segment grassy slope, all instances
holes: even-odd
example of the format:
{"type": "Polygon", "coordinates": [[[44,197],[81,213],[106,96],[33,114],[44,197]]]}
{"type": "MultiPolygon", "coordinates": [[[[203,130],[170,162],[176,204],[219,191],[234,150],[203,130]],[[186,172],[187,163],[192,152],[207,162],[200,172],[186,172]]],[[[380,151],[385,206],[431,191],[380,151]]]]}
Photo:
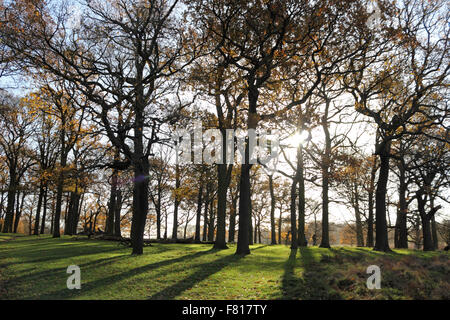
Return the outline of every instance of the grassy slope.
{"type": "Polygon", "coordinates": [[[258,245],[252,246],[252,254],[245,257],[234,256],[235,247],[231,245],[229,250],[215,251],[208,245],[158,244],[146,248],[143,256],[131,256],[129,249],[112,242],[66,238],[52,239],[48,236],[32,237],[21,236],[14,239],[9,235],[0,234],[0,299],[450,299],[450,261],[448,253],[428,253],[410,250],[396,250],[388,255],[363,248],[343,248],[323,249],[315,247],[300,250],[296,253],[291,253],[289,248],[281,245],[273,246],[258,245]],[[380,265],[382,272],[382,290],[368,290],[366,286],[366,268],[371,264],[380,265]],[[81,266],[82,290],[67,290],[66,285],[67,275],[66,270],[69,265],[81,266]]]}

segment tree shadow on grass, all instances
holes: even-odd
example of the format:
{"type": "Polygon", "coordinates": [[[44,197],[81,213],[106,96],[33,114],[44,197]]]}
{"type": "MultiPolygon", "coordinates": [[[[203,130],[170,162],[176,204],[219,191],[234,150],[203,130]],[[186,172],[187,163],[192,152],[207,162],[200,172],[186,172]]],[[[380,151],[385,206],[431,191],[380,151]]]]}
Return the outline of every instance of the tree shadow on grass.
{"type": "MultiPolygon", "coordinates": [[[[183,256],[169,260],[165,260],[138,267],[125,272],[85,283],[82,282],[82,290],[75,292],[65,288],[61,290],[50,292],[39,296],[39,299],[62,299],[73,298],[80,294],[85,294],[89,291],[102,287],[114,284],[121,281],[143,273],[173,264],[180,263],[187,260],[192,260],[211,253],[216,252],[216,250],[210,250],[198,252],[192,254],[183,256]]],[[[130,258],[133,256],[126,255],[130,258]]],[[[83,274],[83,270],[81,267],[82,272],[83,274]]]]}
{"type": "Polygon", "coordinates": [[[283,295],[281,299],[286,300],[333,300],[342,299],[341,295],[329,285],[326,268],[324,268],[317,262],[315,260],[311,250],[306,247],[302,247],[299,249],[300,253],[300,259],[297,259],[297,250],[292,250],[288,259],[285,264],[281,290],[283,295]],[[297,276],[295,270],[301,261],[300,267],[303,269],[301,276],[297,276]]]}
{"type": "MultiPolygon", "coordinates": [[[[240,255],[231,254],[220,259],[198,265],[196,267],[198,270],[186,278],[170,286],[165,288],[149,297],[150,300],[169,300],[174,299],[185,291],[191,288],[196,284],[206,279],[212,275],[218,272],[228,265],[236,262],[246,256],[240,255]]],[[[257,250],[266,246],[262,246],[251,250],[257,250]]]]}

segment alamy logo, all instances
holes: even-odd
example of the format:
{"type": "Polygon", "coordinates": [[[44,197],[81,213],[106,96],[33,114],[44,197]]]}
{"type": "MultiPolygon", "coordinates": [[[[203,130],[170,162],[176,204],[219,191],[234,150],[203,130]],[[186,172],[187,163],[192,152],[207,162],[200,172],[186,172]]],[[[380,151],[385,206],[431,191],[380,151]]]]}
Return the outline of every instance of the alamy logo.
{"type": "Polygon", "coordinates": [[[66,273],[71,274],[68,278],[66,283],[69,290],[77,289],[81,289],[81,274],[80,267],[76,265],[70,265],[67,269],[66,273]]]}
{"type": "Polygon", "coordinates": [[[266,169],[271,168],[275,170],[274,165],[279,154],[279,135],[275,134],[270,134],[264,130],[257,131],[253,129],[247,130],[236,130],[228,129],[224,131],[224,135],[219,129],[210,129],[203,132],[201,121],[195,121],[192,131],[182,128],[178,128],[171,137],[175,141],[176,151],[177,163],[190,164],[190,163],[199,164],[232,164],[240,158],[241,164],[261,164],[266,166],[266,169]],[[248,152],[246,152],[246,144],[248,144],[248,152]]]}
{"type": "Polygon", "coordinates": [[[381,289],[381,271],[379,266],[375,265],[370,265],[367,269],[367,273],[372,275],[367,279],[367,288],[371,290],[376,289],[381,289]]]}
{"type": "Polygon", "coordinates": [[[372,28],[376,27],[380,23],[381,17],[381,11],[378,4],[376,0],[372,0],[369,5],[369,9],[371,9],[371,14],[367,20],[366,24],[368,28],[372,28]]]}

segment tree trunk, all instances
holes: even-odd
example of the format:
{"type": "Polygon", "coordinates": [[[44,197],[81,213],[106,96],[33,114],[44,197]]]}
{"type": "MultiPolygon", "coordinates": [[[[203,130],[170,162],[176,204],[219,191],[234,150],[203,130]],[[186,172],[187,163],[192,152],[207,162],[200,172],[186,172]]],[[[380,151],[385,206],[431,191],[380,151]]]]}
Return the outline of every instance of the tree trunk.
{"type": "Polygon", "coordinates": [[[122,193],[120,189],[117,191],[116,205],[115,212],[114,231],[114,235],[118,237],[121,237],[121,218],[122,198],[122,193]]]}
{"type": "Polygon", "coordinates": [[[274,192],[273,180],[273,176],[269,174],[269,187],[271,199],[271,209],[270,213],[271,233],[271,244],[273,245],[277,244],[276,238],[276,234],[275,227],[276,229],[275,222],[275,208],[276,202],[274,192]]]}
{"type": "MultiPolygon", "coordinates": [[[[241,255],[245,255],[250,254],[250,250],[249,246],[250,242],[250,234],[249,230],[251,226],[250,221],[250,172],[251,166],[248,164],[242,164],[241,171],[240,182],[239,213],[239,221],[238,238],[236,254],[241,255]]],[[[248,150],[248,145],[245,149],[248,150]]]]}
{"type": "Polygon", "coordinates": [[[10,170],[10,182],[8,188],[8,195],[6,213],[2,232],[5,233],[12,233],[13,229],[14,208],[15,204],[16,191],[17,187],[16,178],[16,174],[14,171],[10,170]]]}
{"type": "MultiPolygon", "coordinates": [[[[178,231],[178,211],[180,202],[179,199],[177,192],[175,195],[174,208],[173,226],[172,233],[172,239],[177,239],[178,231]]],[[[176,190],[181,187],[180,186],[181,182],[180,181],[180,171],[179,166],[180,165],[176,164],[176,170],[175,168],[176,174],[175,173],[176,179],[176,190]]]]}
{"type": "Polygon", "coordinates": [[[355,190],[354,195],[355,195],[354,202],[355,217],[356,223],[356,225],[357,247],[363,247],[364,245],[364,238],[362,225],[361,216],[359,205],[359,194],[357,184],[354,185],[355,190]]]}
{"type": "Polygon", "coordinates": [[[148,192],[149,182],[148,178],[149,174],[149,163],[147,158],[143,158],[140,162],[135,165],[134,172],[135,179],[133,191],[133,212],[131,230],[132,254],[137,254],[139,255],[143,254],[143,241],[146,219],[148,211],[148,192]]]}
{"type": "MultiPolygon", "coordinates": [[[[431,229],[433,244],[433,248],[434,250],[438,250],[439,245],[438,242],[438,236],[437,231],[435,218],[435,214],[433,214],[431,218],[431,229]]],[[[432,194],[430,194],[430,206],[433,210],[434,206],[434,198],[432,194]]]]}
{"type": "MultiPolygon", "coordinates": [[[[250,254],[250,249],[249,247],[251,239],[250,231],[251,225],[251,198],[250,171],[252,166],[250,163],[250,151],[248,138],[246,139],[245,148],[245,163],[241,165],[240,187],[239,210],[239,223],[238,240],[236,254],[241,255],[245,255],[250,254]]],[[[248,92],[248,106],[249,108],[247,122],[247,130],[256,129],[258,120],[257,115],[257,105],[259,94],[258,88],[255,86],[254,81],[251,77],[247,80],[249,85],[248,92]]]]}
{"type": "Polygon", "coordinates": [[[213,240],[214,242],[215,221],[214,203],[214,201],[210,201],[209,215],[208,224],[208,241],[212,242],[213,240]]]}
{"type": "Polygon", "coordinates": [[[117,183],[118,173],[117,169],[113,169],[111,180],[110,196],[108,204],[108,209],[106,221],[105,232],[106,235],[113,235],[114,231],[114,224],[116,207],[117,191],[117,183]]]}
{"type": "Polygon", "coordinates": [[[214,246],[215,249],[227,249],[226,240],[226,216],[227,194],[229,182],[228,175],[228,169],[227,164],[217,164],[218,176],[218,182],[217,205],[217,229],[216,240],[214,246]]]}
{"type": "Polygon", "coordinates": [[[198,243],[200,242],[200,238],[201,238],[200,234],[201,230],[201,225],[202,204],[203,188],[203,184],[201,180],[200,182],[200,186],[198,192],[197,204],[196,221],[195,233],[195,237],[194,241],[198,243]]]}
{"type": "Polygon", "coordinates": [[[297,185],[297,178],[296,176],[293,180],[291,187],[290,211],[291,225],[291,229],[290,231],[291,235],[291,249],[298,249],[297,232],[296,210],[297,185]]]}
{"type": "Polygon", "coordinates": [[[377,167],[377,162],[375,157],[371,170],[370,183],[369,187],[368,198],[368,215],[367,226],[368,224],[367,233],[367,246],[369,247],[373,247],[374,245],[373,229],[374,221],[374,202],[373,197],[374,199],[375,182],[377,167]]]}
{"type": "Polygon", "coordinates": [[[375,245],[374,250],[387,252],[390,251],[388,239],[388,234],[386,216],[386,200],[387,186],[389,175],[389,161],[391,142],[387,141],[382,143],[380,153],[379,151],[380,161],[380,170],[376,193],[376,241],[375,245]]]}
{"type": "Polygon", "coordinates": [[[281,234],[282,230],[282,208],[280,205],[280,211],[278,225],[278,243],[281,244],[282,244],[282,238],[281,234]]]}
{"type": "Polygon", "coordinates": [[[303,148],[300,144],[298,151],[298,162],[297,166],[298,176],[299,191],[298,208],[298,245],[301,247],[307,247],[307,242],[305,232],[305,190],[304,171],[303,148]]]}
{"type": "Polygon", "coordinates": [[[157,189],[158,197],[157,202],[155,203],[156,219],[157,240],[161,239],[161,182],[162,181],[158,180],[158,185],[157,189]]]}
{"type": "Polygon", "coordinates": [[[407,189],[405,173],[405,168],[401,162],[398,166],[400,175],[399,176],[399,207],[395,231],[396,235],[396,241],[395,248],[408,248],[407,235],[407,210],[408,210],[407,206],[406,193],[407,189]]]}
{"type": "Polygon", "coordinates": [[[208,183],[206,191],[206,200],[207,200],[204,205],[204,211],[203,215],[204,215],[202,241],[204,241],[204,243],[207,239],[208,225],[208,212],[209,204],[210,188],[208,183]]]}
{"type": "Polygon", "coordinates": [[[42,206],[43,199],[44,193],[44,188],[43,183],[41,180],[39,190],[38,201],[36,211],[36,215],[34,229],[34,235],[39,235],[39,234],[40,214],[42,206]]]}
{"type": "Polygon", "coordinates": [[[230,214],[229,231],[228,242],[235,242],[235,233],[236,223],[237,203],[237,197],[232,197],[232,202],[230,214]]]}
{"type": "Polygon", "coordinates": [[[46,184],[45,187],[44,197],[43,204],[43,213],[41,227],[41,234],[44,234],[45,230],[46,216],[47,210],[48,192],[48,188],[46,184]]]}
{"type": "Polygon", "coordinates": [[[19,193],[17,196],[17,203],[15,219],[14,224],[14,233],[17,233],[18,227],[20,220],[24,203],[24,201],[26,194],[24,191],[22,194],[23,195],[19,203],[19,193]]]}

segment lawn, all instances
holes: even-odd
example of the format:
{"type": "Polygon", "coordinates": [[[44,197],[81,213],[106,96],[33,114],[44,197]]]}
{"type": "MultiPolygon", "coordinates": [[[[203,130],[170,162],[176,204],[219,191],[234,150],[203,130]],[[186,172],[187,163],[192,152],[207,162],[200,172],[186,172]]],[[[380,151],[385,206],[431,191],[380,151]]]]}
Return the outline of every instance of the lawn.
{"type": "Polygon", "coordinates": [[[424,252],[412,250],[396,250],[391,253],[380,253],[364,248],[337,247],[330,249],[310,247],[293,252],[285,245],[253,245],[252,254],[244,257],[234,256],[235,246],[231,244],[229,250],[213,251],[211,245],[193,244],[156,244],[145,248],[143,256],[130,256],[130,249],[114,242],[73,238],[64,236],[60,239],[53,239],[48,236],[13,236],[0,233],[0,299],[450,299],[450,261],[448,252],[424,252]],[[366,270],[369,265],[380,265],[382,278],[380,290],[369,290],[366,286],[367,275],[366,270]],[[78,265],[81,269],[81,290],[68,290],[65,284],[69,276],[66,272],[68,265],[78,265]]]}

